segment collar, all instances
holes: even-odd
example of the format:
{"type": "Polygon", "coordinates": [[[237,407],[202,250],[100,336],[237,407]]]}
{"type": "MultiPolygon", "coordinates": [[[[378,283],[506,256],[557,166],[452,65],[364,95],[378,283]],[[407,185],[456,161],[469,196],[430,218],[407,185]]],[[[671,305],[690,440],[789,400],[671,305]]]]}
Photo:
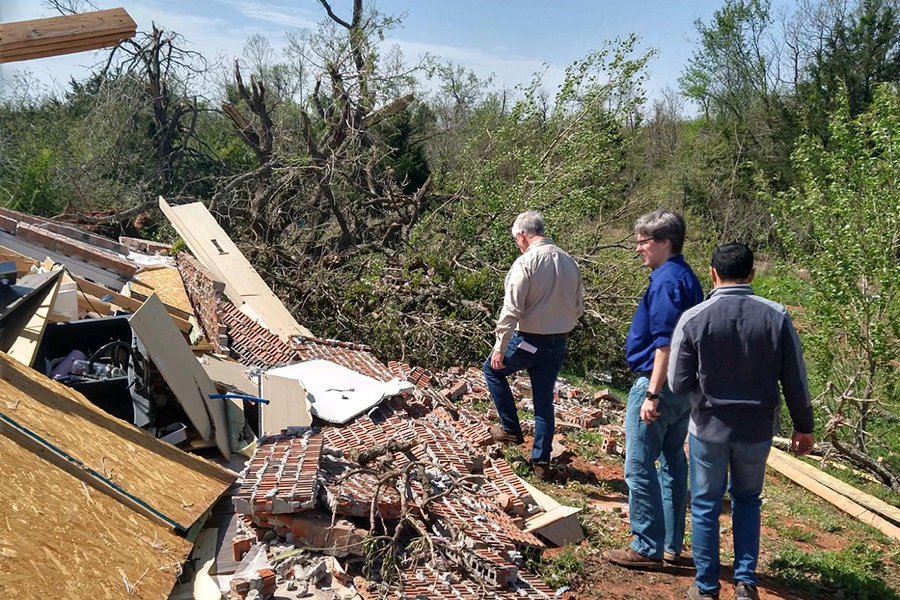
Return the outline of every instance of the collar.
{"type": "Polygon", "coordinates": [[[547,237],[542,237],[542,239],[538,241],[531,243],[526,251],[526,253],[530,252],[532,249],[537,248],[541,246],[548,245],[552,245],[553,243],[551,239],[547,237]]]}
{"type": "Polygon", "coordinates": [[[683,254],[675,254],[658,267],[650,272],[649,277],[651,281],[657,277],[662,272],[675,265],[679,265],[686,268],[688,266],[684,258],[683,254]]]}
{"type": "Polygon", "coordinates": [[[707,295],[707,299],[720,296],[746,296],[753,295],[754,293],[750,284],[735,284],[731,285],[726,285],[715,288],[707,295]]]}

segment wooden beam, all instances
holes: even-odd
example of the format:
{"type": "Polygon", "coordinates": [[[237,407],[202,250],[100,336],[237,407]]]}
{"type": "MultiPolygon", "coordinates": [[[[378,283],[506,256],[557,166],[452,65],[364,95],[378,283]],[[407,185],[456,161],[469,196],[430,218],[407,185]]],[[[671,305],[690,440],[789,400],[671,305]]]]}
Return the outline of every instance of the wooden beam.
{"type": "Polygon", "coordinates": [[[791,456],[776,448],[772,450],[780,459],[790,464],[819,483],[845,496],[896,525],[900,527],[900,508],[895,507],[848,484],[809,464],[791,456]]]}
{"type": "Polygon", "coordinates": [[[102,48],[117,45],[120,41],[134,37],[137,25],[123,7],[72,15],[0,24],[0,63],[46,57],[102,48]]]}
{"type": "Polygon", "coordinates": [[[796,463],[800,462],[776,448],[772,448],[768,461],[769,466],[789,479],[817,495],[861,522],[877,529],[886,535],[896,540],[900,540],[900,528],[854,501],[840,493],[822,484],[798,467],[796,463]]]}
{"type": "MultiPolygon", "coordinates": [[[[83,278],[70,273],[77,285],[79,290],[85,293],[99,298],[108,295],[112,298],[111,303],[122,308],[127,311],[134,313],[138,311],[145,302],[136,299],[127,297],[103,286],[89,281],[83,278]]],[[[169,315],[180,331],[184,332],[188,332],[192,329],[192,325],[185,319],[173,313],[181,313],[179,310],[163,305],[169,315]]]]}

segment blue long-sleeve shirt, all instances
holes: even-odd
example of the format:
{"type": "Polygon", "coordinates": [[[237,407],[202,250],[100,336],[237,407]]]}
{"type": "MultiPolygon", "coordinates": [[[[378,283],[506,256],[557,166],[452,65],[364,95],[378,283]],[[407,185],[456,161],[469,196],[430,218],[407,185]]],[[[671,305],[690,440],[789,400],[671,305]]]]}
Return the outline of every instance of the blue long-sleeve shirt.
{"type": "Polygon", "coordinates": [[[679,318],[684,311],[703,301],[703,292],[700,282],[682,255],[677,254],[652,271],[649,277],[649,285],[639,304],[632,321],[626,340],[626,360],[631,371],[638,373],[652,372],[656,350],[671,345],[671,337],[679,318]]]}

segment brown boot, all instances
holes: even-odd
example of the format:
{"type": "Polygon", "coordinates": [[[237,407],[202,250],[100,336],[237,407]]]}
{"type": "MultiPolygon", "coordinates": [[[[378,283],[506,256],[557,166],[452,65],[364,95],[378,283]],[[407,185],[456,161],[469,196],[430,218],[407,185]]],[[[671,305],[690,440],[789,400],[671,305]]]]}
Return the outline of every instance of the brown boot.
{"type": "Polygon", "coordinates": [[[652,559],[642,555],[629,546],[623,549],[610,550],[605,552],[604,556],[612,563],[629,568],[655,570],[663,567],[663,561],[660,559],[652,559]]]}
{"type": "Polygon", "coordinates": [[[552,468],[549,463],[532,463],[535,476],[541,480],[551,482],[556,480],[558,474],[556,469],[552,468]]]}
{"type": "Polygon", "coordinates": [[[489,426],[489,431],[492,438],[495,443],[504,443],[521,444],[525,442],[524,437],[521,432],[517,433],[508,432],[499,425],[489,426]]]}
{"type": "Polygon", "coordinates": [[[664,563],[670,566],[688,568],[694,568],[694,563],[692,557],[684,555],[680,553],[676,554],[668,552],[665,552],[663,558],[664,563]]]}

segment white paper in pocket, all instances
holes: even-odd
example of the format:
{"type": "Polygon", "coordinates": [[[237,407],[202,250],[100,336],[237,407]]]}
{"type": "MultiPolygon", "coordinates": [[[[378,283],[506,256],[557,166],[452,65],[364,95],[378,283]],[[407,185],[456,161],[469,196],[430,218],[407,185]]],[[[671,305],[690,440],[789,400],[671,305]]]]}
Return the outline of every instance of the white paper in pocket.
{"type": "Polygon", "coordinates": [[[537,352],[537,348],[528,342],[523,339],[518,346],[518,348],[533,354],[537,352]]]}

